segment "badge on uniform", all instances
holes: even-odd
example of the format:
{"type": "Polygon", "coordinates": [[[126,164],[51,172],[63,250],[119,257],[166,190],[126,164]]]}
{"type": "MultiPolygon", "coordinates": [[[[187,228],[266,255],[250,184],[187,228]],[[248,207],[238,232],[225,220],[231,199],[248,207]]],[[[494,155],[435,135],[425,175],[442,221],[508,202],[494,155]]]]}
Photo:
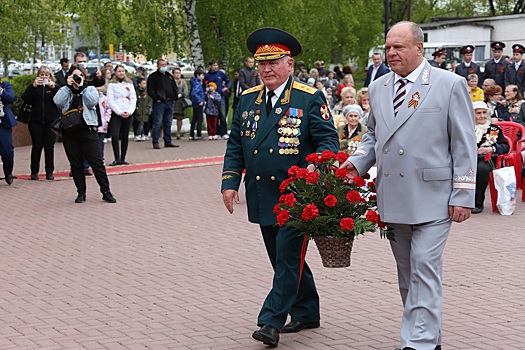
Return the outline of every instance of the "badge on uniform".
{"type": "Polygon", "coordinates": [[[411,106],[414,106],[414,109],[416,109],[418,105],[420,97],[420,96],[419,92],[415,92],[412,96],[412,98],[409,102],[408,105],[409,109],[411,106]]]}
{"type": "Polygon", "coordinates": [[[328,108],[324,103],[320,108],[320,114],[323,120],[329,120],[330,118],[330,113],[328,108]]]}

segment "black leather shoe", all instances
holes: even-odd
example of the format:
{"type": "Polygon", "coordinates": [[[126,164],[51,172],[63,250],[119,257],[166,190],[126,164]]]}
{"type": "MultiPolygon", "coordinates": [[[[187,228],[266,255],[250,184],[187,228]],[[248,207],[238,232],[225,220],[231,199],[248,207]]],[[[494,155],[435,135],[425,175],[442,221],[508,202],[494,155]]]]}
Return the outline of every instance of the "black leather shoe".
{"type": "Polygon", "coordinates": [[[8,185],[11,185],[13,182],[14,178],[12,174],[6,174],[5,176],[5,180],[8,185]]]}
{"type": "Polygon", "coordinates": [[[116,160],[113,161],[113,162],[108,165],[113,166],[121,165],[121,162],[116,160]]]}
{"type": "Polygon", "coordinates": [[[258,330],[253,333],[252,336],[255,339],[262,342],[266,345],[268,345],[272,347],[276,347],[278,346],[279,338],[279,332],[276,328],[269,325],[264,325],[258,330]]]}
{"type": "Polygon", "coordinates": [[[160,149],[160,145],[158,144],[153,144],[153,148],[156,149],[160,149]]]}
{"type": "Polygon", "coordinates": [[[320,323],[319,321],[309,322],[295,321],[291,321],[282,329],[282,333],[293,333],[298,332],[304,329],[309,329],[318,328],[320,327],[320,323]]]}
{"type": "Polygon", "coordinates": [[[471,212],[473,214],[478,214],[482,212],[484,208],[482,207],[476,207],[472,209],[471,212]]]}
{"type": "Polygon", "coordinates": [[[180,146],[178,145],[177,145],[170,143],[172,144],[165,144],[165,147],[168,148],[176,148],[180,146]]]}
{"type": "Polygon", "coordinates": [[[441,345],[437,345],[435,348],[435,350],[442,350],[442,349],[441,345]]]}
{"type": "Polygon", "coordinates": [[[94,175],[88,170],[90,169],[85,169],[84,171],[84,175],[86,176],[90,176],[94,175]]]}
{"type": "Polygon", "coordinates": [[[124,160],[121,160],[120,163],[122,165],[129,165],[130,163],[124,160]]]}
{"type": "Polygon", "coordinates": [[[30,179],[32,180],[36,180],[40,179],[38,177],[38,173],[31,173],[31,175],[30,179]]]}
{"type": "Polygon", "coordinates": [[[82,203],[86,201],[86,197],[85,193],[79,193],[76,199],[75,198],[75,203],[82,203]]]}
{"type": "Polygon", "coordinates": [[[48,174],[46,174],[46,180],[53,180],[55,179],[52,173],[48,174]]]}
{"type": "Polygon", "coordinates": [[[113,196],[111,192],[110,191],[106,191],[103,195],[102,199],[107,202],[110,203],[116,203],[117,201],[113,196]]]}

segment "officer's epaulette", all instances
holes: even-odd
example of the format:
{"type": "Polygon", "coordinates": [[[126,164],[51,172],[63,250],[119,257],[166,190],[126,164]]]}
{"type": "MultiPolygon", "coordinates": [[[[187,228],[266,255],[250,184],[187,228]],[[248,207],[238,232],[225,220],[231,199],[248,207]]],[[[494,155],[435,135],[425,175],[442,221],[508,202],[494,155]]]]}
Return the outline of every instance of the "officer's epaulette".
{"type": "Polygon", "coordinates": [[[265,87],[263,86],[265,85],[261,84],[243,91],[242,94],[243,95],[249,94],[255,92],[262,90],[265,87]]]}
{"type": "Polygon", "coordinates": [[[295,89],[311,94],[315,94],[314,93],[319,90],[315,88],[297,81],[293,81],[292,87],[295,89]]]}

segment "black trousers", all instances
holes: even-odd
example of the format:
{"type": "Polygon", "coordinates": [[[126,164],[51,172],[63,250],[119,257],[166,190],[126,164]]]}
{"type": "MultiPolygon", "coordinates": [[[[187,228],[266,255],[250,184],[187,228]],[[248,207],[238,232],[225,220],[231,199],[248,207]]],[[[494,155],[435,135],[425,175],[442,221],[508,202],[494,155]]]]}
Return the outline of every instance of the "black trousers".
{"type": "Polygon", "coordinates": [[[476,178],[475,203],[475,207],[483,207],[484,202],[485,198],[485,194],[489,179],[489,175],[492,170],[491,165],[483,160],[483,159],[478,157],[477,169],[476,178]]]}
{"type": "Polygon", "coordinates": [[[196,127],[197,131],[197,137],[201,137],[202,135],[203,110],[203,106],[193,107],[193,115],[190,128],[190,137],[195,137],[195,136],[194,132],[196,127]]]}
{"type": "Polygon", "coordinates": [[[133,117],[124,118],[112,112],[111,118],[109,124],[109,133],[111,137],[114,156],[115,161],[124,161],[126,157],[128,147],[129,139],[129,133],[131,124],[133,117]],[[119,153],[119,140],[121,140],[121,148],[119,153]]]}
{"type": "Polygon", "coordinates": [[[42,150],[44,150],[45,168],[46,174],[52,174],[54,170],[54,154],[55,134],[50,127],[50,123],[34,122],[30,122],[28,126],[32,142],[31,161],[30,169],[32,174],[38,174],[40,167],[40,162],[42,150]]]}
{"type": "Polygon", "coordinates": [[[84,172],[84,159],[86,159],[91,167],[97,182],[99,184],[101,193],[104,193],[110,190],[109,186],[109,182],[104,164],[102,158],[100,150],[99,137],[96,130],[92,130],[87,127],[74,131],[62,132],[62,140],[65,151],[71,166],[71,170],[76,188],[78,193],[86,194],[86,178],[84,172]]]}

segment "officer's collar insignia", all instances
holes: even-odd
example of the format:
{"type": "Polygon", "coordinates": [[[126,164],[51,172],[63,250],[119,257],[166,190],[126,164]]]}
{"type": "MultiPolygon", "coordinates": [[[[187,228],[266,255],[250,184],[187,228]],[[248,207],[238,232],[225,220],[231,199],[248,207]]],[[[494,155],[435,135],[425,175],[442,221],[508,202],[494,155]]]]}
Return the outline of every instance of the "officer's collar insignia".
{"type": "Polygon", "coordinates": [[[280,107],[276,108],[275,112],[278,116],[279,115],[282,113],[282,109],[283,108],[280,107]]]}
{"type": "Polygon", "coordinates": [[[422,84],[427,85],[429,84],[429,69],[424,69],[422,73],[422,84]]]}
{"type": "Polygon", "coordinates": [[[408,106],[409,108],[413,106],[415,110],[417,107],[419,102],[420,96],[419,92],[415,92],[412,96],[412,99],[409,101],[408,106]]]}
{"type": "Polygon", "coordinates": [[[286,90],[285,89],[284,96],[281,100],[281,105],[288,104],[290,101],[290,88],[286,90]]]}

